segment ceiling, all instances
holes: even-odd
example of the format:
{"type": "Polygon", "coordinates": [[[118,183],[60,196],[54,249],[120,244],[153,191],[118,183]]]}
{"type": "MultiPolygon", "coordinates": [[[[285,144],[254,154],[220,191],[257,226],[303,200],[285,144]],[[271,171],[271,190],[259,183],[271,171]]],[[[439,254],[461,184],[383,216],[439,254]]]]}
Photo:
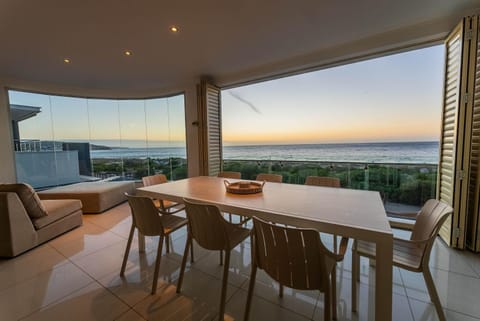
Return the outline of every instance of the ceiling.
{"type": "Polygon", "coordinates": [[[184,1],[132,0],[83,0],[79,1],[57,0],[30,1],[26,0],[1,0],[0,5],[0,78],[8,86],[42,91],[46,88],[69,88],[74,94],[106,91],[121,96],[159,95],[183,91],[186,86],[196,83],[201,76],[210,76],[219,86],[228,86],[339,62],[439,40],[457,23],[462,16],[480,12],[480,0],[305,0],[299,1],[285,0],[243,1],[221,0],[184,1]],[[177,25],[180,31],[174,35],[168,28],[177,25]],[[131,50],[134,55],[126,56],[124,50],[131,50]],[[68,65],[62,61],[67,57],[72,60],[68,65]]]}

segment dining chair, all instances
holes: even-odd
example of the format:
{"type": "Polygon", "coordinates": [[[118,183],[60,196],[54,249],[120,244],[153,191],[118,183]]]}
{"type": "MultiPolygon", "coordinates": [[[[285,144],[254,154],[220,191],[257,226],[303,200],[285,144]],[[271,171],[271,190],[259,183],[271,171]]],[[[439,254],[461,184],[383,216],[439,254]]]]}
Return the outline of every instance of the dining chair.
{"type": "MultiPolygon", "coordinates": [[[[153,199],[156,209],[162,214],[168,215],[177,213],[184,210],[184,206],[178,203],[167,200],[157,199],[153,199]]],[[[150,176],[142,177],[142,181],[144,186],[149,186],[167,183],[168,182],[167,177],[163,174],[156,174],[150,176]]],[[[166,240],[166,250],[169,254],[172,242],[169,236],[166,240]]]]}
{"type": "Polygon", "coordinates": [[[259,181],[265,181],[270,182],[281,183],[283,179],[283,176],[278,174],[261,173],[256,176],[256,180],[259,181]]]}
{"type": "MultiPolygon", "coordinates": [[[[217,177],[223,178],[240,179],[241,179],[241,172],[229,171],[222,171],[217,174],[217,177]]],[[[240,221],[244,223],[245,223],[250,220],[249,219],[241,215],[237,215],[240,217],[240,221]]],[[[232,214],[230,213],[228,213],[230,223],[231,221],[232,223],[232,214]]]]}
{"type": "MultiPolygon", "coordinates": [[[[446,321],[439,297],[435,287],[429,267],[429,261],[432,247],[439,231],[445,221],[453,211],[450,206],[438,200],[430,199],[424,205],[418,214],[409,239],[394,238],[393,247],[393,265],[409,271],[423,273],[425,281],[430,297],[434,304],[440,321],[446,321]]],[[[352,311],[357,311],[357,284],[360,274],[360,255],[371,259],[375,259],[375,246],[373,243],[357,240],[355,240],[352,249],[352,311]]]]}
{"type": "MultiPolygon", "coordinates": [[[[181,211],[185,208],[178,203],[166,200],[156,199],[155,198],[154,203],[158,210],[163,214],[173,214],[181,211]]],[[[168,182],[167,177],[163,174],[156,174],[150,176],[142,177],[142,181],[144,186],[149,186],[161,184],[168,182]]]]}
{"type": "MultiPolygon", "coordinates": [[[[305,181],[305,185],[315,186],[330,187],[341,188],[340,179],[336,177],[316,176],[308,176],[305,181]]],[[[337,235],[333,234],[333,248],[335,252],[336,250],[338,245],[337,240],[337,235]]]]}
{"type": "Polygon", "coordinates": [[[324,320],[336,319],[336,263],[342,261],[348,245],[348,238],[342,238],[338,255],[333,253],[323,245],[318,231],[314,229],[287,227],[264,221],[253,216],[252,267],[245,311],[244,321],[248,320],[255,283],[257,269],[262,269],[273,279],[281,285],[300,290],[318,290],[324,294],[324,320]]]}
{"type": "Polygon", "coordinates": [[[217,174],[217,177],[226,178],[237,179],[241,179],[241,172],[229,171],[222,171],[217,174]]]}
{"type": "MultiPolygon", "coordinates": [[[[225,258],[221,293],[219,315],[219,320],[223,320],[224,316],[227,286],[230,257],[230,252],[246,238],[250,235],[250,230],[242,227],[241,224],[233,224],[226,221],[221,214],[219,208],[213,205],[198,203],[191,200],[184,200],[188,221],[188,234],[177,287],[177,293],[180,293],[182,285],[186,264],[189,248],[193,247],[193,239],[202,247],[209,250],[218,251],[222,254],[225,250],[225,258]]],[[[219,263],[222,264],[222,256],[219,263]]]]}
{"type": "MultiPolygon", "coordinates": [[[[120,274],[122,277],[124,274],[135,230],[138,229],[138,232],[145,236],[159,236],[159,240],[158,244],[154,275],[151,294],[155,294],[157,286],[160,263],[163,244],[164,239],[169,237],[169,235],[187,224],[187,219],[173,215],[160,215],[151,198],[139,196],[134,196],[126,194],[131,211],[132,217],[132,223],[122,264],[120,274]]],[[[191,254],[193,258],[193,252],[191,254]]]]}
{"type": "Polygon", "coordinates": [[[308,176],[305,181],[305,185],[310,185],[328,187],[334,187],[341,188],[340,179],[336,177],[316,176],[308,176]]]}

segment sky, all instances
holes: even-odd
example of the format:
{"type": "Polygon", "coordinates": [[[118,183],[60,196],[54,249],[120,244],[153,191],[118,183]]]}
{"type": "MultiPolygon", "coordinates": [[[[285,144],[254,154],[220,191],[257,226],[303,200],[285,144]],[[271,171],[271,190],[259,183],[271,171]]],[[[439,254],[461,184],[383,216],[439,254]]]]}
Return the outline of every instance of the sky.
{"type": "Polygon", "coordinates": [[[36,116],[19,123],[20,139],[31,139],[65,141],[89,141],[96,144],[118,147],[162,147],[185,146],[185,126],[184,97],[181,95],[165,98],[138,100],[120,100],[76,98],[11,91],[9,93],[10,103],[42,107],[41,112],[36,116]]]}
{"type": "Polygon", "coordinates": [[[444,52],[444,46],[440,45],[303,74],[222,91],[222,125],[224,145],[312,143],[381,142],[404,141],[438,141],[440,133],[444,52]]]}
{"type": "MultiPolygon", "coordinates": [[[[222,125],[224,145],[332,143],[413,141],[438,141],[440,133],[444,52],[444,46],[440,45],[384,57],[230,89],[222,91],[222,125]]],[[[148,147],[185,146],[185,123],[184,96],[143,100],[111,100],[76,98],[9,91],[10,103],[37,106],[43,109],[36,117],[20,122],[20,135],[22,139],[31,139],[67,141],[90,141],[113,146],[145,147],[148,140],[148,147]]]]}

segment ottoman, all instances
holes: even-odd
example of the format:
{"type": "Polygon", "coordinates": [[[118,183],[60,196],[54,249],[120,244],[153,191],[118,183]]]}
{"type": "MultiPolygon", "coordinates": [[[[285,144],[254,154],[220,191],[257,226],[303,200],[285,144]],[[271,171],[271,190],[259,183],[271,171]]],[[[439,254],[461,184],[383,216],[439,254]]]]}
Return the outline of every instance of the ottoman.
{"type": "Polygon", "coordinates": [[[58,187],[43,191],[37,193],[42,200],[61,199],[77,199],[81,201],[83,205],[83,213],[95,214],[100,213],[121,203],[126,201],[125,193],[134,194],[135,190],[135,184],[132,180],[131,182],[87,182],[58,187]]]}

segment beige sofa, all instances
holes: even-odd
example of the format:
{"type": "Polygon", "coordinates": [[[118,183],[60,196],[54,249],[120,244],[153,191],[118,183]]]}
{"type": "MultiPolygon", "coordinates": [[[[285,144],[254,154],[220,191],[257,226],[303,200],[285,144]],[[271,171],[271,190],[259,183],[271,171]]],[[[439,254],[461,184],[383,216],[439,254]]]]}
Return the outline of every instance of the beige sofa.
{"type": "Polygon", "coordinates": [[[31,187],[27,184],[0,184],[0,257],[14,257],[65,232],[82,225],[82,205],[81,201],[72,199],[68,200],[46,200],[42,201],[31,187]]]}

